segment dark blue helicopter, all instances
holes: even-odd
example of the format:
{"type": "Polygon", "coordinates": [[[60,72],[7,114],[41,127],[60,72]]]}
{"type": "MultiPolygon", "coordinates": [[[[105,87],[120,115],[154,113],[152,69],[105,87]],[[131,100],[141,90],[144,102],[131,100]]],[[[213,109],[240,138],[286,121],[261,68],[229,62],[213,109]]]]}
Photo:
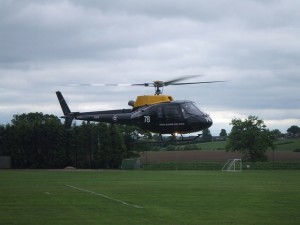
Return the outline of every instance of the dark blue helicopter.
{"type": "MultiPolygon", "coordinates": [[[[161,81],[155,81],[150,83],[136,84],[129,84],[132,86],[151,86],[155,88],[155,95],[146,95],[137,97],[136,101],[129,101],[128,104],[133,107],[130,109],[122,109],[101,111],[83,112],[72,112],[69,108],[61,92],[57,91],[56,94],[64,114],[63,118],[65,119],[65,127],[70,128],[73,120],[79,120],[101,122],[109,123],[113,124],[132,125],[142,128],[142,129],[153,133],[164,134],[183,134],[201,131],[212,126],[213,122],[209,115],[197,108],[194,102],[187,100],[179,100],[175,101],[170,95],[162,95],[162,87],[170,85],[181,85],[194,84],[209,83],[224,82],[222,81],[196,82],[184,83],[179,83],[177,82],[189,78],[194,77],[194,75],[165,82],[161,81]]],[[[110,86],[113,84],[105,84],[110,86]]]]}

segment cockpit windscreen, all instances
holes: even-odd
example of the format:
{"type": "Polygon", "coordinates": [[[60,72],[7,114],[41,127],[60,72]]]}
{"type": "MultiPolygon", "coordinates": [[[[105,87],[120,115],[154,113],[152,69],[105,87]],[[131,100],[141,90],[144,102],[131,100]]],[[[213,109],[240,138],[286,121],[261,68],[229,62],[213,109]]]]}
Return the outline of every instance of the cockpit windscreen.
{"type": "Polygon", "coordinates": [[[204,115],[204,113],[197,108],[192,102],[187,102],[189,103],[183,103],[181,106],[181,107],[183,111],[183,113],[189,114],[192,115],[204,115]]]}

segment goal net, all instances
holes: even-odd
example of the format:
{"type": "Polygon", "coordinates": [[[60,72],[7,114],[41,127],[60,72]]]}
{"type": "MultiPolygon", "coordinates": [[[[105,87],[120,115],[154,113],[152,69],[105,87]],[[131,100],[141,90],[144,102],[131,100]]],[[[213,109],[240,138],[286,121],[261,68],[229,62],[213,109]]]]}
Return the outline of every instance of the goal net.
{"type": "Polygon", "coordinates": [[[222,171],[230,171],[228,172],[234,171],[232,172],[237,171],[242,171],[242,159],[229,159],[224,166],[223,165],[222,171]]]}

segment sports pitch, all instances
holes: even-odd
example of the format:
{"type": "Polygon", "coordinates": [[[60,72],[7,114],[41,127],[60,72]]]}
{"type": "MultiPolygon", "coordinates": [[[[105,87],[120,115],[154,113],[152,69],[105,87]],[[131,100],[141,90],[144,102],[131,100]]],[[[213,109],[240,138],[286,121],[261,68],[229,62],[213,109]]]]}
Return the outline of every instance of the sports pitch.
{"type": "Polygon", "coordinates": [[[210,171],[107,171],[97,170],[93,171],[17,170],[0,170],[0,225],[17,224],[43,225],[52,224],[69,225],[96,224],[170,224],[174,225],[181,224],[218,224],[222,225],[227,224],[255,225],[280,224],[300,224],[300,172],[296,170],[292,171],[254,171],[232,172],[210,171]]]}

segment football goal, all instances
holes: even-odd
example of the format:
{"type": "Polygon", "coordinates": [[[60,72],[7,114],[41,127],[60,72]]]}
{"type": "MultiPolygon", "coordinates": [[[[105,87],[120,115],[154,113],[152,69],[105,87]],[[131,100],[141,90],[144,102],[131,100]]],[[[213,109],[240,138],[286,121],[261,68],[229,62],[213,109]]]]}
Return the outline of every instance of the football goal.
{"type": "Polygon", "coordinates": [[[242,159],[229,159],[224,166],[223,165],[222,171],[230,171],[228,172],[242,171],[242,159]]]}

